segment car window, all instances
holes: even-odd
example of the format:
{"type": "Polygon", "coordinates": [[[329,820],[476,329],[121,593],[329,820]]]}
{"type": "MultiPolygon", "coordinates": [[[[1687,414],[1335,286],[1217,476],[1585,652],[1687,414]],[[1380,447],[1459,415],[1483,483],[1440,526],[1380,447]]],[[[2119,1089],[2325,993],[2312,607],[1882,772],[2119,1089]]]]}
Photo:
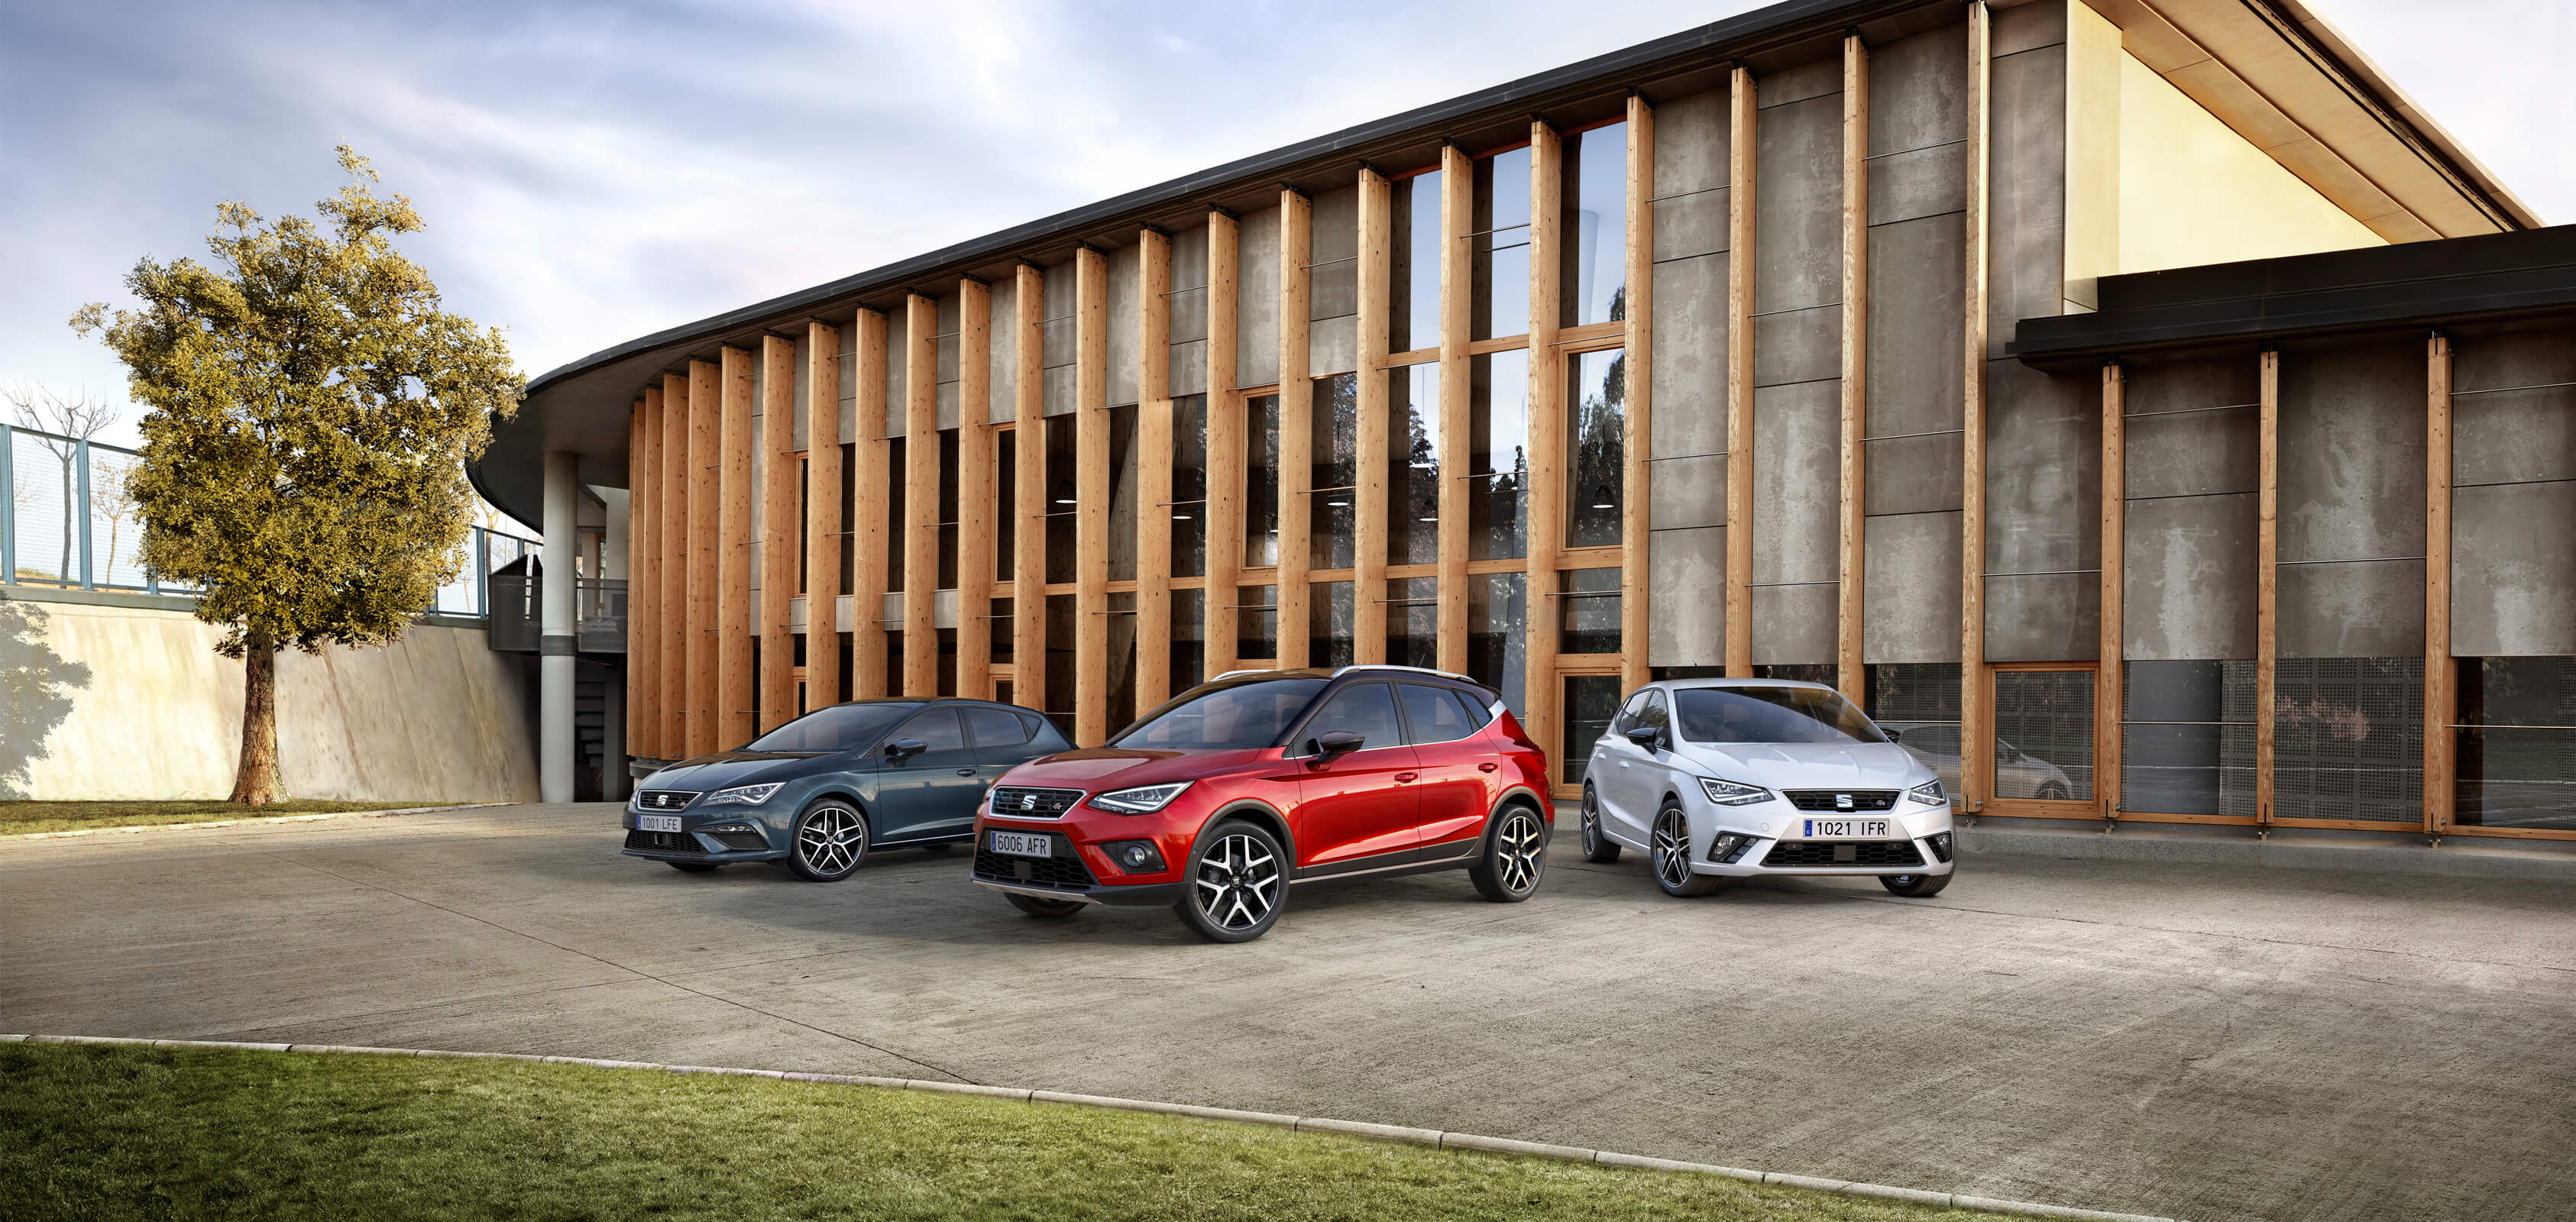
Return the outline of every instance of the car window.
{"type": "Polygon", "coordinates": [[[962,709],[969,732],[979,748],[994,748],[1015,746],[1027,743],[1034,733],[1033,718],[1025,722],[1021,716],[1009,710],[972,706],[962,709]]]}
{"type": "Polygon", "coordinates": [[[1455,741],[1473,734],[1476,728],[1468,718],[1451,689],[1415,684],[1399,685],[1412,743],[1429,744],[1455,741]]]}
{"type": "Polygon", "coordinates": [[[1394,698],[1387,684],[1370,683],[1350,686],[1337,693],[1308,721],[1303,729],[1299,749],[1328,733],[1347,732],[1361,736],[1360,750],[1365,750],[1402,745],[1394,698]]]}
{"type": "Polygon", "coordinates": [[[890,724],[919,707],[911,704],[843,704],[819,709],[787,723],[751,742],[747,750],[792,752],[797,751],[829,752],[862,748],[874,742],[890,724]]]}
{"type": "Polygon", "coordinates": [[[942,707],[925,711],[904,723],[890,736],[891,740],[917,738],[925,743],[928,752],[966,750],[965,740],[955,707],[942,707]]]}
{"type": "Polygon", "coordinates": [[[1675,693],[1681,737],[1694,743],[1878,743],[1886,739],[1868,719],[1834,690],[1817,687],[1726,687],[1722,688],[1682,688],[1675,693]]]}
{"type": "Polygon", "coordinates": [[[1029,744],[1035,747],[1051,751],[1070,750],[1070,743],[1052,723],[1034,713],[1020,712],[1015,715],[1027,726],[1029,744]]]}
{"type": "Polygon", "coordinates": [[[1283,678],[1204,686],[1183,695],[1118,736],[1111,745],[1132,748],[1181,750],[1254,749],[1270,746],[1327,684],[1327,680],[1283,678]]]}
{"type": "Polygon", "coordinates": [[[1453,689],[1453,693],[1467,710],[1471,724],[1478,730],[1485,728],[1493,719],[1488,700],[1480,693],[1471,693],[1453,689]]]}
{"type": "Polygon", "coordinates": [[[1648,699],[1636,725],[1669,731],[1669,718],[1666,700],[1663,691],[1650,689],[1647,694],[1648,699]]]}
{"type": "Polygon", "coordinates": [[[1653,693],[1652,689],[1639,689],[1619,712],[1610,731],[1613,735],[1620,734],[1642,723],[1641,719],[1649,698],[1653,693]]]}

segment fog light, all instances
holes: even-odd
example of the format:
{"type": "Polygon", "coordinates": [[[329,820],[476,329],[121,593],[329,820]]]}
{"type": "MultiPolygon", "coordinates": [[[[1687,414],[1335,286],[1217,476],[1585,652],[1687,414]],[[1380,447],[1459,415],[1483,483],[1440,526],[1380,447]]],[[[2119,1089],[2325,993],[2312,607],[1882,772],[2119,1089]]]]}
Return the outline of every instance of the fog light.
{"type": "Polygon", "coordinates": [[[739,833],[756,832],[760,830],[749,823],[736,821],[703,826],[693,830],[710,834],[739,833]]]}
{"type": "Polygon", "coordinates": [[[1933,853],[1939,862],[1946,864],[1952,862],[1952,832],[1945,831],[1933,834],[1925,838],[1933,853]]]}
{"type": "Polygon", "coordinates": [[[1707,860],[1721,864],[1736,864],[1758,838],[1751,834],[1736,832],[1721,832],[1713,838],[1707,860]]]}
{"type": "Polygon", "coordinates": [[[1163,872],[1168,868],[1156,845],[1151,840],[1132,840],[1105,843],[1101,849],[1124,874],[1146,874],[1163,872]]]}

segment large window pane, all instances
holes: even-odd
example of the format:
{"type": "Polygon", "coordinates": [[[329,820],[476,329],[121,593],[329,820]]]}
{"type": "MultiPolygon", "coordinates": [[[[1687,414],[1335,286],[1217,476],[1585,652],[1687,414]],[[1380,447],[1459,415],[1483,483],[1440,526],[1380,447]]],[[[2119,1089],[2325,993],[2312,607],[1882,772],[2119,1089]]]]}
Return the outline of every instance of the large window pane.
{"type": "Polygon", "coordinates": [[[1605,732],[1620,706],[1621,680],[1616,675],[1568,676],[1563,681],[1563,735],[1560,757],[1559,783],[1580,785],[1588,774],[1589,756],[1598,737],[1605,732]]]}
{"type": "Polygon", "coordinates": [[[2458,658],[2459,730],[2454,823],[2463,826],[2576,830],[2576,729],[2576,669],[2576,659],[2564,657],[2458,658]]]}
{"type": "Polygon", "coordinates": [[[1013,581],[1018,523],[1015,433],[1010,431],[997,432],[996,502],[995,581],[1013,581]]]}
{"type": "Polygon", "coordinates": [[[1527,147],[1476,160],[1468,232],[1471,278],[1470,339],[1482,339],[1524,334],[1528,329],[1528,303],[1531,183],[1531,152],[1527,147]]]}
{"type": "Polygon", "coordinates": [[[1569,359],[1566,403],[1568,471],[1568,547],[1611,546],[1621,543],[1625,464],[1624,349],[1577,354],[1569,359]]]}
{"type": "Polygon", "coordinates": [[[1190,395],[1174,400],[1174,445],[1172,487],[1173,504],[1167,508],[1171,521],[1172,576],[1203,576],[1206,572],[1206,501],[1208,485],[1206,433],[1206,395],[1190,395]]]}
{"type": "Polygon", "coordinates": [[[939,431],[938,438],[940,467],[937,520],[939,524],[937,563],[938,575],[936,589],[956,589],[958,584],[959,458],[959,432],[953,429],[939,431]]]}
{"type": "Polygon", "coordinates": [[[1205,677],[1205,591],[1198,589],[1178,589],[1170,592],[1170,675],[1171,691],[1176,694],[1202,682],[1205,677]]]}
{"type": "Polygon", "coordinates": [[[1438,526],[1440,499],[1439,364],[1425,363],[1389,371],[1389,419],[1393,432],[1388,450],[1390,467],[1387,484],[1390,501],[1389,563],[1426,564],[1438,561],[1438,526]]]}
{"type": "Polygon", "coordinates": [[[1469,676],[1497,690],[1516,717],[1522,714],[1524,707],[1527,632],[1526,581],[1521,573],[1468,576],[1469,594],[1467,651],[1469,676]]]}
{"type": "Polygon", "coordinates": [[[1998,799],[2087,800],[2093,797],[2094,741],[2093,673],[2089,671],[1997,671],[1995,678],[1994,794],[1998,799]]]}
{"type": "Polygon", "coordinates": [[[1310,521],[1310,566],[1322,569],[1346,569],[1352,567],[1358,475],[1357,460],[1359,425],[1356,373],[1314,379],[1311,416],[1310,521]]]}
{"type": "Polygon", "coordinates": [[[1417,577],[1392,579],[1387,582],[1387,636],[1385,659],[1388,664],[1433,668],[1437,663],[1437,577],[1417,577]]]}
{"type": "Polygon", "coordinates": [[[1885,729],[1898,731],[1900,746],[1934,771],[1955,799],[1960,776],[1961,667],[1950,663],[1914,663],[1906,664],[1872,664],[1864,667],[1865,711],[1885,729]]]}
{"type": "Polygon", "coordinates": [[[1469,485],[1470,559],[1520,558],[1526,555],[1525,495],[1528,473],[1528,351],[1515,350],[1470,358],[1469,485]]]}
{"type": "Polygon", "coordinates": [[[1310,586],[1309,611],[1309,666],[1331,668],[1351,665],[1354,660],[1354,587],[1352,582],[1323,582],[1310,586]]]}
{"type": "Polygon", "coordinates": [[[1563,142],[1564,243],[1562,320],[1566,326],[1624,320],[1625,306],[1627,180],[1626,167],[1627,125],[1623,122],[1580,133],[1563,142]]]}
{"type": "MultiPolygon", "coordinates": [[[[886,543],[884,547],[888,591],[902,591],[905,587],[905,548],[901,542],[911,534],[905,506],[907,478],[906,441],[898,437],[886,440],[890,477],[886,482],[886,543]]],[[[856,551],[845,547],[845,552],[856,551]]]]}
{"type": "Polygon", "coordinates": [[[2255,814],[2256,663],[2246,660],[2137,660],[2124,663],[2120,808],[2125,812],[2232,816],[2251,819],[2255,814]]]}
{"type": "Polygon", "coordinates": [[[1621,652],[1622,568],[1600,568],[1568,571],[1558,574],[1558,652],[1572,654],[1615,654],[1621,652]]]}
{"type": "Polygon", "coordinates": [[[1280,409],[1276,394],[1253,397],[1247,403],[1247,461],[1244,500],[1244,566],[1267,567],[1277,564],[1279,443],[1280,409]]]}
{"type": "Polygon", "coordinates": [[[1267,663],[1277,657],[1277,634],[1276,585],[1238,586],[1236,604],[1237,641],[1235,654],[1238,659],[1267,663]]]}
{"type": "Polygon", "coordinates": [[[1008,664],[1013,661],[1016,632],[1014,617],[1015,598],[990,598],[988,604],[987,621],[989,625],[989,661],[999,664],[1008,664]]]}
{"type": "Polygon", "coordinates": [[[2278,658],[2275,672],[2274,817],[2419,823],[2422,817],[2422,660],[2418,658],[2339,658],[2278,658]]]}
{"type": "Polygon", "coordinates": [[[1440,209],[1442,173],[1437,169],[1391,183],[1391,351],[1400,352],[1435,347],[1439,342],[1441,224],[1440,209]]]}
{"type": "Polygon", "coordinates": [[[1077,613],[1074,595],[1050,595],[1044,599],[1044,626],[1046,655],[1043,660],[1045,684],[1045,708],[1041,710],[1069,740],[1073,740],[1076,668],[1075,662],[1077,613]]]}
{"type": "Polygon", "coordinates": [[[1137,633],[1136,593],[1130,591],[1108,593],[1104,636],[1109,655],[1107,666],[1108,688],[1106,703],[1106,722],[1113,737],[1135,719],[1138,711],[1136,707],[1137,633]]]}
{"type": "Polygon", "coordinates": [[[1076,518],[1077,498],[1077,416],[1044,417],[1046,465],[1044,482],[1046,502],[1042,510],[1046,535],[1045,581],[1053,584],[1077,581],[1079,558],[1076,518]]]}
{"type": "Polygon", "coordinates": [[[1135,446],[1138,408],[1131,404],[1092,414],[1095,420],[1106,420],[1109,427],[1109,454],[1110,496],[1107,529],[1108,571],[1110,580],[1133,580],[1137,578],[1138,491],[1138,457],[1135,446]]]}

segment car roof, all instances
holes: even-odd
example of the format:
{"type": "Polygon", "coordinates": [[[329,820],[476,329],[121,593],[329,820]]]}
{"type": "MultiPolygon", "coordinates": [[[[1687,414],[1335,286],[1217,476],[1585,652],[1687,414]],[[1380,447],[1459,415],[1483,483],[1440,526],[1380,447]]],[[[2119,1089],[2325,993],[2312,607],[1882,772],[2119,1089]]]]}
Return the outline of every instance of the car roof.
{"type": "Polygon", "coordinates": [[[1671,690],[1679,690],[1700,688],[1791,687],[1809,688],[1828,691],[1838,691],[1833,685],[1803,680],[1725,677],[1721,678],[1676,679],[1658,681],[1652,686],[1661,686],[1671,690]]]}
{"type": "Polygon", "coordinates": [[[1236,670],[1209,677],[1202,685],[1224,682],[1258,681],[1272,679],[1358,680],[1371,678],[1391,680],[1411,678],[1444,681],[1448,684],[1465,686],[1490,695],[1495,694],[1489,686],[1466,675],[1428,668],[1391,664],[1355,664],[1332,668],[1313,668],[1270,670],[1236,670]]]}

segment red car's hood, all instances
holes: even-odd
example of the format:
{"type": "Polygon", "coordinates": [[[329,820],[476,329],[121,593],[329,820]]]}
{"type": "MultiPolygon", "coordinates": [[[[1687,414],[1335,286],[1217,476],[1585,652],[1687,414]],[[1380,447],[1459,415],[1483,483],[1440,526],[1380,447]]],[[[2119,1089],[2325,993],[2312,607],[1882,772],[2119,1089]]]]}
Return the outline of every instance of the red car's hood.
{"type": "Polygon", "coordinates": [[[1015,766],[998,784],[1079,788],[1092,792],[1175,781],[1195,780],[1226,768],[1260,761],[1271,753],[1269,749],[1193,751],[1146,750],[1100,747],[1058,753],[1015,766]]]}

